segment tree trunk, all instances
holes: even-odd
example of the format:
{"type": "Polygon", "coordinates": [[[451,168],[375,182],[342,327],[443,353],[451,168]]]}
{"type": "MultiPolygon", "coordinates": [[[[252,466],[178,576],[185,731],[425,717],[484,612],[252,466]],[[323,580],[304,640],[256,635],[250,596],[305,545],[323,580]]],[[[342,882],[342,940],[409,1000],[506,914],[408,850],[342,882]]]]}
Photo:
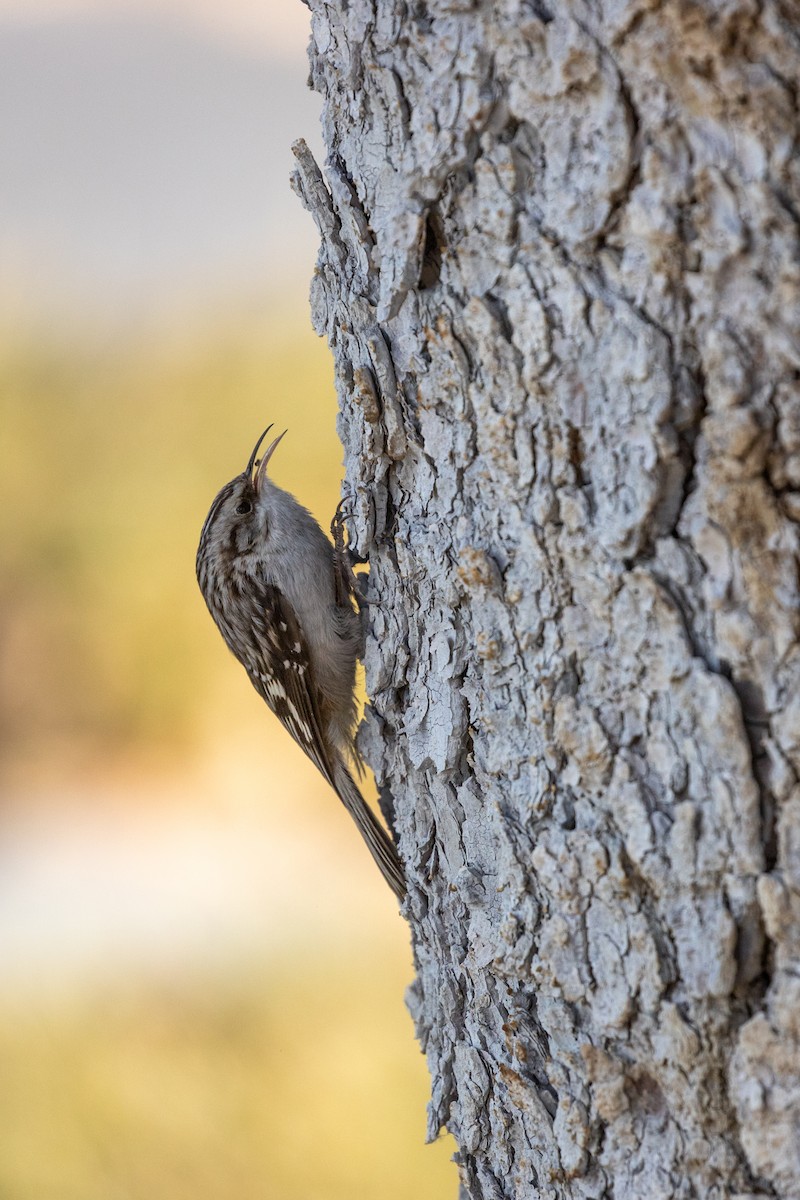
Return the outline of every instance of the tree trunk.
{"type": "Polygon", "coordinates": [[[295,184],[323,235],[311,309],[334,352],[356,549],[370,561],[366,671],[370,706],[361,738],[408,868],[408,910],[418,971],[409,1002],[432,1074],[429,1135],[446,1126],[456,1137],[464,1198],[800,1196],[800,682],[798,563],[800,503],[800,178],[798,95],[800,11],[791,0],[503,0],[499,1],[312,0],[311,82],[324,97],[325,179],[301,142],[295,184]]]}

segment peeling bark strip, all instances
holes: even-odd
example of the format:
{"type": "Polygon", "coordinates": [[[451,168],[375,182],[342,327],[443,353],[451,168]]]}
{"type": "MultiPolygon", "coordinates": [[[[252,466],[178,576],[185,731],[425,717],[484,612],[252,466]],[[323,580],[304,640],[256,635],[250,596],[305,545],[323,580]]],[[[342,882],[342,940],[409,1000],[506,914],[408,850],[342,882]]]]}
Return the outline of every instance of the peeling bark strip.
{"type": "Polygon", "coordinates": [[[325,100],[326,177],[299,143],[295,186],[319,225],[322,244],[312,291],[313,319],[335,354],[356,546],[371,563],[367,681],[371,704],[362,740],[408,863],[410,918],[418,971],[410,1002],[433,1078],[429,1135],[446,1125],[458,1141],[464,1198],[800,1197],[800,675],[798,565],[800,506],[800,162],[798,106],[800,11],[792,0],[505,0],[472,4],[467,0],[312,0],[311,80],[325,100]]]}

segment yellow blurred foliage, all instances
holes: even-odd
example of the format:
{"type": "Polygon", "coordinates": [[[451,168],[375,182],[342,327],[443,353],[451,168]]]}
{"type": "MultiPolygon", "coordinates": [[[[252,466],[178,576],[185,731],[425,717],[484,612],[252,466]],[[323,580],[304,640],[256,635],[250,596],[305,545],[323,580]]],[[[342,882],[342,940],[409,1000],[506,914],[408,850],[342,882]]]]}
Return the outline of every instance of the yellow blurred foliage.
{"type": "Polygon", "coordinates": [[[344,962],[337,955],[298,972],[297,963],[274,964],[267,975],[229,982],[224,991],[197,980],[193,989],[108,992],[49,1011],[44,1008],[0,1020],[0,1195],[9,1200],[352,1200],[444,1200],[455,1195],[457,1185],[450,1138],[424,1146],[424,1098],[427,1082],[423,1058],[411,1045],[409,1023],[401,998],[408,967],[397,961],[344,962]]]}
{"type": "Polygon", "coordinates": [[[198,533],[216,490],[243,467],[258,434],[270,422],[290,430],[274,461],[274,478],[295,492],[326,527],[338,499],[340,448],[335,431],[335,404],[329,351],[310,331],[243,322],[240,330],[163,341],[84,346],[49,344],[41,336],[0,340],[0,630],[4,651],[0,665],[0,759],[32,755],[62,763],[82,751],[103,756],[141,746],[184,752],[196,735],[198,716],[230,668],[193,580],[198,533]]]}
{"type": "MultiPolygon", "coordinates": [[[[193,561],[201,526],[216,490],[244,466],[255,439],[269,422],[288,430],[271,472],[327,525],[338,500],[341,472],[330,354],[321,340],[276,318],[183,337],[61,344],[41,334],[0,338],[0,728],[0,769],[6,781],[6,836],[41,791],[46,870],[5,854],[17,882],[16,905],[33,904],[32,927],[45,929],[69,964],[71,936],[82,943],[81,906],[100,904],[114,933],[118,962],[103,985],[90,982],[71,997],[58,985],[34,989],[33,1003],[10,984],[0,1006],[0,1197],[9,1200],[432,1200],[457,1190],[449,1139],[425,1148],[423,1116],[430,1083],[401,996],[411,977],[402,927],[382,891],[388,925],[374,904],[375,931],[353,946],[353,902],[333,896],[336,881],[371,866],[328,789],[268,714],[213,627],[196,586],[193,561]],[[222,821],[233,826],[248,805],[265,806],[276,820],[274,839],[255,869],[273,880],[285,906],[288,950],[272,948],[270,965],[237,966],[226,978],[178,966],[170,984],[153,985],[133,952],[126,958],[124,914],[129,892],[108,882],[130,839],[141,858],[141,893],[135,901],[158,941],[170,915],[158,907],[196,885],[197,868],[157,843],[142,817],[146,802],[187,805],[186,834],[218,796],[222,821]],[[291,894],[283,895],[280,873],[294,872],[330,925],[297,939],[291,894]],[[111,838],[69,806],[77,799],[99,816],[115,805],[119,779],[139,817],[111,838]],[[62,810],[73,848],[62,845],[46,804],[62,810]],[[205,779],[204,799],[191,774],[205,779]],[[9,794],[24,802],[15,816],[9,794]]],[[[234,849],[221,847],[210,890],[223,887],[234,849]]],[[[0,933],[29,928],[0,912],[0,933]]],[[[370,906],[370,892],[355,885],[358,904],[370,906]]],[[[251,908],[264,901],[254,888],[251,908]]]]}

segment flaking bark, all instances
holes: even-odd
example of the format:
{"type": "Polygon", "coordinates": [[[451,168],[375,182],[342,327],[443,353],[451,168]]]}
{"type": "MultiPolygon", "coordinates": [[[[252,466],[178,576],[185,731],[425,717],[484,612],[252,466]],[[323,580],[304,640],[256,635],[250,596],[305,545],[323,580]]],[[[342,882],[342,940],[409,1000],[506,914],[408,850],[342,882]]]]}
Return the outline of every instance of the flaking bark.
{"type": "Polygon", "coordinates": [[[417,975],[409,1001],[432,1074],[429,1134],[447,1125],[457,1140],[465,1198],[711,1197],[800,1196],[800,676],[798,564],[800,505],[800,174],[798,107],[800,10],[778,0],[425,3],[312,0],[311,81],[324,98],[325,177],[300,143],[295,185],[322,233],[311,309],[335,356],[356,549],[369,558],[368,713],[360,744],[376,775],[407,866],[417,975]]]}

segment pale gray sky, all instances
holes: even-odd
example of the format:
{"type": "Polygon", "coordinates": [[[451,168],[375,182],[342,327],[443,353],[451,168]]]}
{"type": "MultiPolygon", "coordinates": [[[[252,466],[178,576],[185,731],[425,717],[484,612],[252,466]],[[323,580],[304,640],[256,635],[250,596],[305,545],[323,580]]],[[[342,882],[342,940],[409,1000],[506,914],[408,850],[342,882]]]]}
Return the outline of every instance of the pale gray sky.
{"type": "Polygon", "coordinates": [[[206,309],[218,300],[258,297],[296,282],[299,291],[306,290],[317,247],[313,223],[289,188],[290,143],[302,135],[321,155],[318,99],[306,88],[308,11],[299,0],[226,0],[40,0],[0,0],[0,300],[6,308],[83,312],[116,319],[196,305],[206,309]]]}
{"type": "Polygon", "coordinates": [[[274,55],[283,55],[292,60],[304,51],[309,29],[309,9],[299,0],[170,0],[0,0],[0,16],[42,22],[70,16],[136,16],[153,19],[175,19],[185,26],[201,29],[215,37],[235,41],[250,47],[254,41],[260,43],[274,55]]]}

